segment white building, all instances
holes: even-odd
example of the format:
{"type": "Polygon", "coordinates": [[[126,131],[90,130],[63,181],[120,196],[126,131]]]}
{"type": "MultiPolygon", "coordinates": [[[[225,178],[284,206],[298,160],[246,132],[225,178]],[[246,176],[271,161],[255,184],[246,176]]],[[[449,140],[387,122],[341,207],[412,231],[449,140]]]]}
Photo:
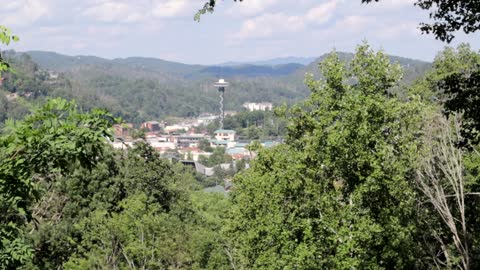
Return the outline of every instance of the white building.
{"type": "Polygon", "coordinates": [[[235,141],[235,136],[236,132],[233,130],[217,130],[213,133],[215,133],[215,139],[219,141],[235,141]]]}
{"type": "Polygon", "coordinates": [[[243,106],[244,107],[248,110],[251,111],[263,111],[272,110],[273,106],[272,103],[267,102],[263,102],[261,103],[244,103],[243,106]]]}

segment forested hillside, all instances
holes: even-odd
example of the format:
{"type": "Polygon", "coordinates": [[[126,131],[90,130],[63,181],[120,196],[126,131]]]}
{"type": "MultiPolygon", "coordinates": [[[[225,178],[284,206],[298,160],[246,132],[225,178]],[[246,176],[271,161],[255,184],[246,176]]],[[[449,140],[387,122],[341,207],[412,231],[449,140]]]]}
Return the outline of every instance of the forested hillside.
{"type": "MultiPolygon", "coordinates": [[[[131,57],[131,58],[110,60],[92,56],[67,56],[55,53],[34,51],[26,53],[17,53],[10,51],[6,54],[16,72],[7,76],[0,97],[2,105],[0,118],[4,119],[11,116],[21,116],[26,110],[29,103],[37,103],[48,97],[62,97],[77,100],[80,105],[86,109],[95,107],[108,108],[115,116],[119,116],[127,121],[137,123],[148,120],[157,119],[170,115],[177,116],[188,116],[197,115],[203,112],[218,112],[218,94],[212,83],[221,77],[229,80],[231,86],[227,89],[225,104],[227,110],[242,110],[243,102],[273,102],[276,106],[284,103],[292,104],[305,98],[308,94],[308,90],[303,83],[305,72],[313,72],[318,78],[317,65],[325,56],[320,57],[308,66],[297,64],[285,64],[273,66],[248,65],[228,66],[211,66],[189,65],[150,58],[131,57]],[[18,97],[11,96],[12,93],[17,93],[18,97]]],[[[400,63],[405,70],[404,82],[408,84],[427,70],[430,65],[424,62],[398,57],[390,57],[391,61],[400,63]]],[[[339,53],[342,59],[350,60],[353,54],[339,53]]]]}

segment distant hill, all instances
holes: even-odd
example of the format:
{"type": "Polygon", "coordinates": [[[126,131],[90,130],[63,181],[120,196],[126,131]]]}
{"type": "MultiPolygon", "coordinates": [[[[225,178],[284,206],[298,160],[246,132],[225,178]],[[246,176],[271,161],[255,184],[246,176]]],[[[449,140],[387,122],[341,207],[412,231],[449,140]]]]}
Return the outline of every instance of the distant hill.
{"type": "Polygon", "coordinates": [[[303,69],[304,65],[291,63],[289,64],[285,64],[272,66],[258,65],[251,65],[229,66],[213,66],[202,69],[200,72],[207,73],[221,77],[244,76],[250,77],[261,76],[275,76],[288,75],[297,71],[298,70],[303,69]]]}
{"type": "MultiPolygon", "coordinates": [[[[191,80],[213,78],[249,77],[249,78],[269,76],[273,77],[290,75],[295,76],[303,76],[304,72],[308,72],[319,75],[318,64],[326,58],[328,54],[325,54],[317,58],[299,57],[294,57],[276,58],[269,60],[252,62],[247,64],[243,63],[230,62],[220,65],[206,66],[208,65],[192,65],[180,63],[153,58],[139,57],[119,58],[111,60],[93,56],[68,56],[52,52],[34,51],[30,51],[26,53],[37,63],[43,68],[60,72],[64,72],[89,69],[99,69],[115,73],[148,74],[152,76],[185,79],[191,80]]],[[[427,62],[396,56],[389,56],[392,62],[398,62],[404,69],[404,76],[406,81],[410,82],[419,75],[423,74],[432,65],[427,62]]],[[[338,52],[340,58],[349,61],[353,58],[353,53],[338,52]]]]}
{"type": "Polygon", "coordinates": [[[32,60],[40,65],[42,68],[50,70],[59,71],[66,71],[80,65],[95,65],[99,66],[108,64],[108,60],[99,57],[93,56],[69,56],[53,52],[37,51],[28,51],[27,54],[31,56],[32,60]]]}
{"type": "MultiPolygon", "coordinates": [[[[32,51],[27,53],[17,53],[10,51],[6,56],[11,58],[16,74],[11,74],[0,88],[0,119],[19,116],[27,112],[28,102],[39,103],[47,97],[64,97],[70,99],[76,99],[83,108],[102,107],[130,122],[138,123],[143,121],[158,119],[167,116],[182,116],[197,115],[203,112],[218,113],[218,92],[212,83],[222,76],[230,83],[225,95],[225,106],[227,110],[242,110],[243,102],[271,102],[275,105],[286,103],[291,104],[304,99],[311,93],[304,84],[305,73],[309,72],[319,76],[318,65],[327,55],[322,55],[306,66],[298,63],[292,63],[269,65],[280,61],[262,65],[245,64],[230,66],[191,65],[152,58],[138,57],[121,58],[111,60],[93,56],[69,56],[51,52],[32,51]],[[57,71],[54,77],[50,71],[57,71]],[[12,99],[17,94],[19,99],[12,99]]],[[[404,83],[408,84],[421,75],[430,68],[430,63],[396,56],[390,56],[391,61],[400,63],[404,68],[404,83]]],[[[348,61],[354,56],[350,53],[339,53],[340,57],[348,61]]],[[[282,58],[286,61],[294,59],[282,58]]]]}
{"type": "Polygon", "coordinates": [[[279,58],[276,58],[265,60],[246,62],[228,62],[220,64],[218,65],[221,66],[233,66],[252,65],[273,66],[278,65],[293,64],[308,65],[317,59],[316,57],[283,57],[279,58]]]}
{"type": "Polygon", "coordinates": [[[60,72],[72,71],[87,67],[99,67],[118,71],[126,68],[136,72],[140,71],[149,72],[194,79],[209,77],[222,77],[244,76],[248,77],[265,76],[274,76],[287,75],[303,68],[303,65],[295,63],[285,63],[270,65],[251,64],[225,67],[225,66],[190,65],[153,58],[138,57],[120,58],[111,60],[92,56],[67,56],[52,52],[33,51],[25,52],[32,57],[33,61],[37,63],[45,69],[54,70],[60,72]]]}

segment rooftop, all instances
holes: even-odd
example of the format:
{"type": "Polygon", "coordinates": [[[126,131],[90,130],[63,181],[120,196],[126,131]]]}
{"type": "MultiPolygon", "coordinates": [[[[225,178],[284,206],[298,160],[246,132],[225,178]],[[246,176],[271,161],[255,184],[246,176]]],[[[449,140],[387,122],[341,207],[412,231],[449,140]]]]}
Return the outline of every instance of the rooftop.
{"type": "Polygon", "coordinates": [[[245,148],[230,148],[226,150],[226,153],[230,155],[239,154],[243,154],[247,151],[246,150],[245,148]]]}
{"type": "Polygon", "coordinates": [[[235,131],[233,130],[227,130],[219,129],[221,130],[217,130],[213,133],[235,133],[235,131]]]}
{"type": "Polygon", "coordinates": [[[228,141],[222,140],[216,140],[214,139],[209,141],[211,142],[218,145],[227,145],[228,143],[228,141]]]}

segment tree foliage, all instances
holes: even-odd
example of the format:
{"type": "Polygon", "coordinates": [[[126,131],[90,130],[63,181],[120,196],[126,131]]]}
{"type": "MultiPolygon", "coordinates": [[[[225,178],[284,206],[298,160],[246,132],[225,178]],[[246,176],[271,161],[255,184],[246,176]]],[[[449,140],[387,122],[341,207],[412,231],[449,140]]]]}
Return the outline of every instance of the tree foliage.
{"type": "Polygon", "coordinates": [[[21,226],[32,219],[31,205],[39,198],[38,182],[50,182],[57,175],[65,175],[72,171],[77,166],[81,166],[91,170],[102,156],[105,141],[110,135],[110,127],[115,120],[111,115],[102,110],[95,110],[89,113],[81,113],[74,103],[59,99],[50,101],[22,121],[9,121],[5,129],[5,133],[0,139],[0,207],[2,211],[2,219],[0,223],[0,235],[1,239],[0,254],[0,265],[8,269],[24,263],[28,260],[32,251],[26,246],[22,239],[21,226]]]}
{"type": "MultiPolygon", "coordinates": [[[[9,45],[12,41],[16,42],[20,39],[16,36],[12,34],[10,29],[2,25],[0,25],[0,44],[2,44],[9,45]]],[[[0,76],[2,71],[8,71],[10,67],[9,63],[4,60],[0,51],[0,76]]],[[[0,81],[2,79],[1,75],[0,77],[0,81]]]]}
{"type": "Polygon", "coordinates": [[[480,96],[478,80],[480,72],[480,53],[471,49],[468,44],[461,44],[456,48],[446,48],[435,57],[432,70],[428,71],[424,79],[419,80],[411,87],[411,91],[415,92],[425,97],[436,101],[443,106],[443,113],[447,116],[455,114],[462,114],[462,140],[458,145],[467,146],[475,145],[479,142],[480,118],[479,112],[480,110],[479,104],[480,96]]]}
{"type": "Polygon", "coordinates": [[[347,66],[333,53],[321,66],[324,79],[319,81],[307,76],[307,84],[313,93],[306,102],[287,111],[287,116],[290,121],[286,144],[273,149],[260,152],[251,169],[236,178],[230,222],[227,230],[240,253],[239,259],[246,268],[293,269],[337,269],[366,268],[374,269],[415,268],[417,263],[416,257],[423,255],[420,245],[415,240],[420,232],[416,230],[415,193],[413,186],[414,159],[419,145],[417,139],[425,104],[417,98],[404,102],[389,96],[388,89],[396,85],[401,77],[401,71],[397,65],[392,65],[383,53],[373,53],[366,44],[357,48],[354,60],[347,66]]]}

